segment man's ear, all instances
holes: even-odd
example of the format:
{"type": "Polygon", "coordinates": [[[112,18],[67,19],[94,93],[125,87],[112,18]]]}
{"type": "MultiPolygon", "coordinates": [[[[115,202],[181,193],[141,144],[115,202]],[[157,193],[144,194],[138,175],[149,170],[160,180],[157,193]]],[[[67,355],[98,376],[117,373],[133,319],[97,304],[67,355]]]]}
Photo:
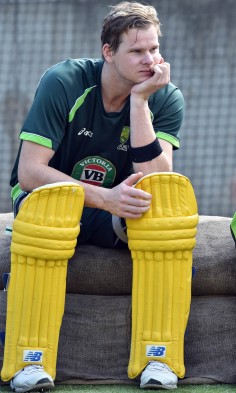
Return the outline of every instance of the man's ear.
{"type": "Polygon", "coordinates": [[[109,44],[107,44],[107,43],[103,45],[102,50],[103,56],[105,60],[109,63],[112,63],[113,61],[113,52],[109,44]]]}

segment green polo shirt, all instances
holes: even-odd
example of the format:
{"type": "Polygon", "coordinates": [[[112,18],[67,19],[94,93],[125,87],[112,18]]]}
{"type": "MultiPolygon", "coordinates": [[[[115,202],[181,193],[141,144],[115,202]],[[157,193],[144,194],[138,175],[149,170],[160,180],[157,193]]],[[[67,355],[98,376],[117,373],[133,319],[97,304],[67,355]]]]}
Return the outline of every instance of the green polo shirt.
{"type": "MultiPolygon", "coordinates": [[[[101,92],[101,73],[103,65],[103,59],[69,59],[53,66],[44,73],[38,85],[32,106],[25,120],[19,137],[23,141],[30,141],[53,149],[55,153],[49,165],[78,180],[99,186],[110,187],[117,185],[132,172],[132,164],[129,151],[130,141],[130,106],[129,97],[122,111],[107,113],[104,109],[101,92]]],[[[174,149],[179,148],[179,130],[182,122],[184,107],[184,101],[181,91],[171,83],[149,97],[150,114],[155,132],[158,138],[163,139],[171,143],[174,149]]],[[[10,183],[13,188],[12,195],[14,200],[20,191],[18,184],[17,172],[20,149],[13,169],[10,183]]]]}

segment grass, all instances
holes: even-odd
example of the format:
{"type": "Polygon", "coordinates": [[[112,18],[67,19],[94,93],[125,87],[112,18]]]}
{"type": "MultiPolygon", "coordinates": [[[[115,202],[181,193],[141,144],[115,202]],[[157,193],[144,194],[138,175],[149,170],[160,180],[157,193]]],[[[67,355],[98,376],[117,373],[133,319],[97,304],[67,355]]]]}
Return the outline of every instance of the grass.
{"type": "MultiPolygon", "coordinates": [[[[153,393],[156,391],[147,389],[145,390],[140,390],[138,386],[120,385],[57,385],[53,391],[55,393],[59,392],[64,393],[129,393],[148,392],[153,393]]],[[[182,385],[177,388],[172,392],[181,393],[227,393],[236,392],[236,385],[221,384],[209,385],[203,384],[205,385],[182,385]]],[[[0,393],[9,392],[11,391],[9,386],[0,386],[0,393]]],[[[168,391],[162,390],[163,393],[168,391]]],[[[160,392],[160,390],[157,391],[160,392]]]]}

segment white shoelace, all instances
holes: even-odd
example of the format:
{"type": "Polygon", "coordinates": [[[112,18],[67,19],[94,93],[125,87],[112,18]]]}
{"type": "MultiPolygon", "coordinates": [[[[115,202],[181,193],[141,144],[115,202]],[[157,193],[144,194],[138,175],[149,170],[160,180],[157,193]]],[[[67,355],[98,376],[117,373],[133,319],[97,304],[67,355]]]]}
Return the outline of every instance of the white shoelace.
{"type": "Polygon", "coordinates": [[[39,365],[28,365],[30,366],[26,366],[24,369],[24,372],[27,374],[31,374],[31,373],[43,371],[43,367],[39,365]]]}
{"type": "Polygon", "coordinates": [[[166,364],[156,361],[151,361],[148,365],[148,369],[152,371],[157,371],[168,372],[172,372],[172,371],[166,364]]]}

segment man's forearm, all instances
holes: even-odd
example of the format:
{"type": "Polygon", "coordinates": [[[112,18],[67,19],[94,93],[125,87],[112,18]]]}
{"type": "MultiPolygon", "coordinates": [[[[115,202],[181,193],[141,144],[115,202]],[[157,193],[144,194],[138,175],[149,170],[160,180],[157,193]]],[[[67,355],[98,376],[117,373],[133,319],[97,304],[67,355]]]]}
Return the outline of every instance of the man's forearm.
{"type": "Polygon", "coordinates": [[[156,140],[156,136],[153,128],[151,120],[151,116],[147,100],[142,97],[134,96],[131,95],[130,123],[131,125],[131,149],[147,146],[144,156],[145,156],[147,160],[142,162],[137,162],[133,161],[133,164],[135,172],[143,171],[144,175],[154,172],[172,171],[172,155],[166,154],[165,143],[164,145],[157,140],[157,143],[160,144],[156,150],[157,157],[153,157],[153,149],[152,142],[156,140]],[[150,144],[150,156],[148,153],[148,147],[150,144]]]}
{"type": "Polygon", "coordinates": [[[104,208],[105,200],[105,196],[108,190],[103,188],[96,187],[77,180],[47,165],[42,164],[38,164],[36,168],[32,166],[30,170],[29,167],[26,173],[23,169],[19,170],[19,182],[21,189],[27,191],[31,191],[36,188],[44,185],[49,184],[60,182],[74,182],[81,185],[85,190],[85,205],[89,207],[100,208],[104,208]]]}

